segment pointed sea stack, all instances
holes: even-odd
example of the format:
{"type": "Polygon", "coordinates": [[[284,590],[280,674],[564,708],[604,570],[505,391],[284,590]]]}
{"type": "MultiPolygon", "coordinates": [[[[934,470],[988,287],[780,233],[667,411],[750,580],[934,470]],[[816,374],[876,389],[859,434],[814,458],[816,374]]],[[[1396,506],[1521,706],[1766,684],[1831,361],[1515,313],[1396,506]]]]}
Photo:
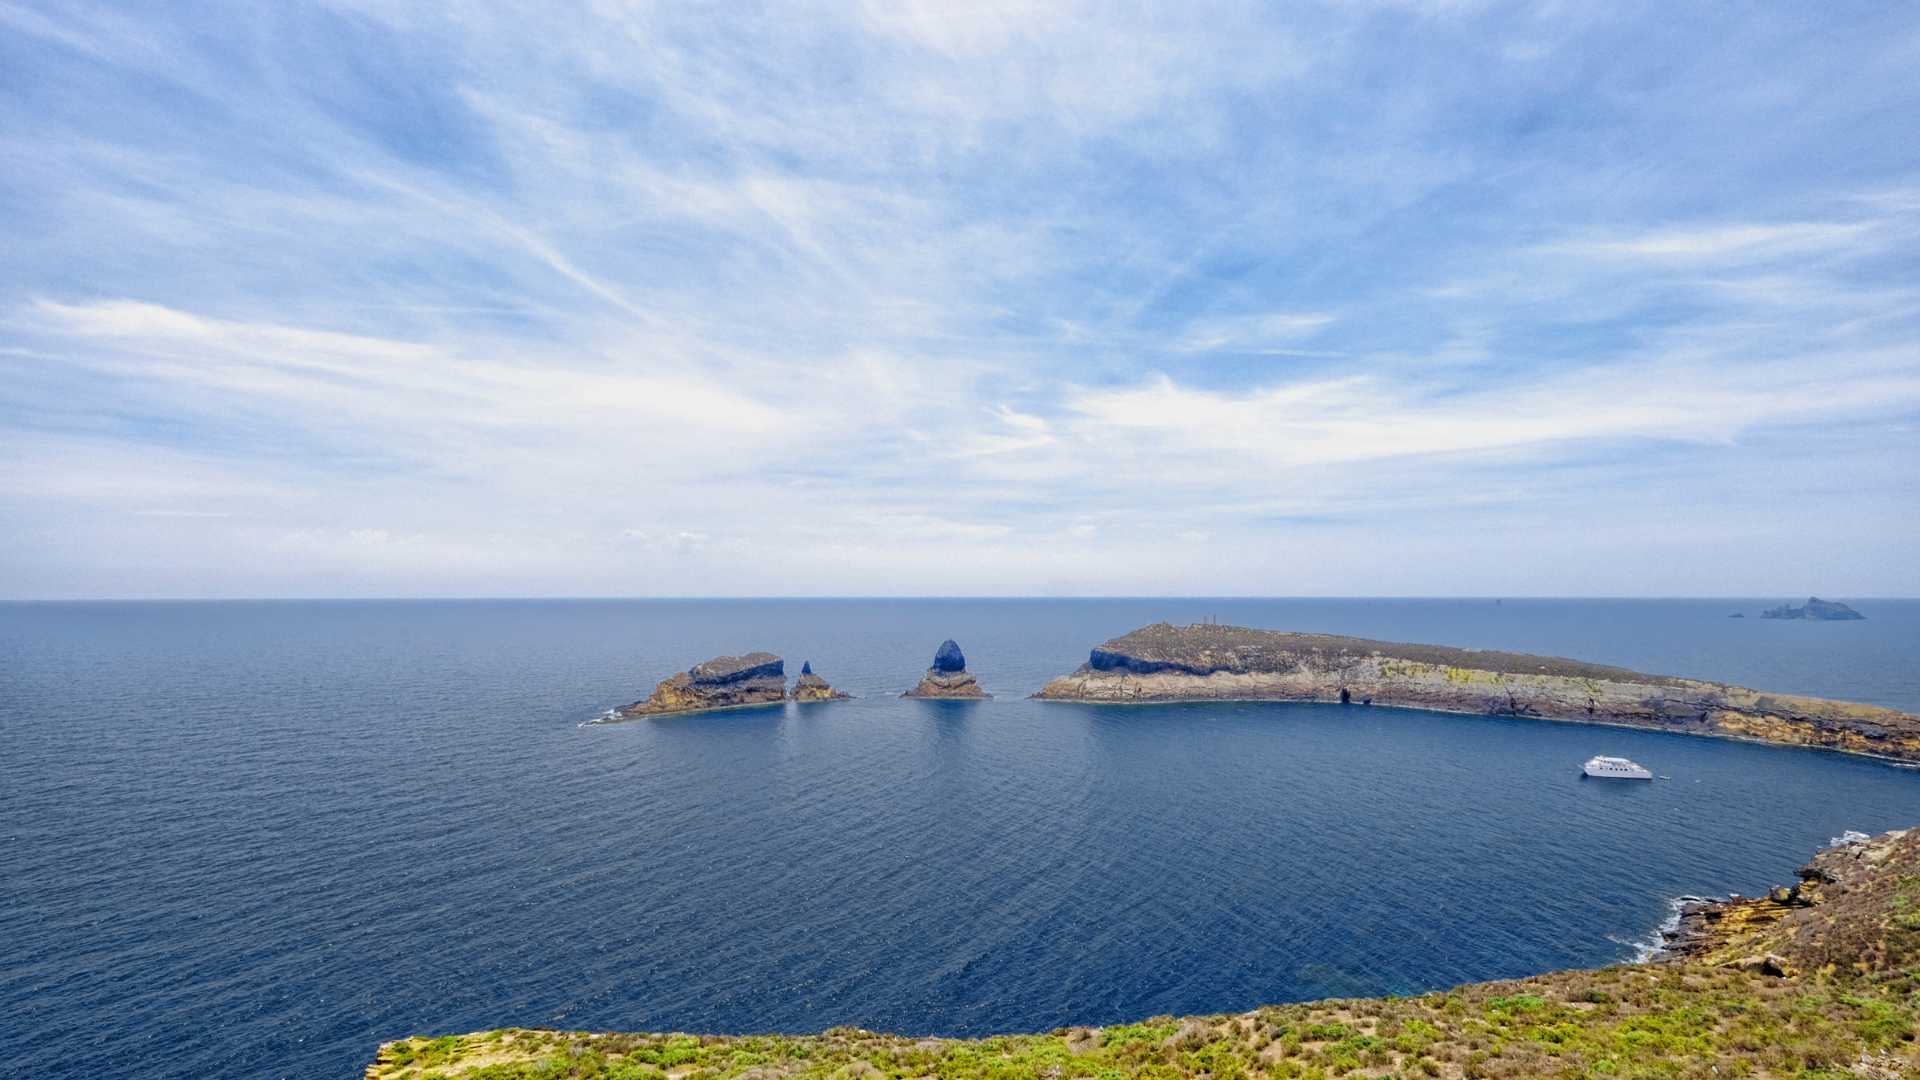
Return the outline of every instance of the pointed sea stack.
{"type": "Polygon", "coordinates": [[[799,702],[813,702],[849,699],[850,695],[831,687],[824,679],[813,672],[809,661],[805,661],[790,695],[792,700],[799,702]]]}
{"type": "Polygon", "coordinates": [[[621,718],[638,718],[782,703],[787,697],[783,659],[768,652],[753,652],[740,656],[716,657],[659,683],[650,698],[616,711],[621,718]]]}
{"type": "Polygon", "coordinates": [[[966,671],[964,655],[955,641],[948,639],[937,650],[931,666],[918,685],[902,695],[911,698],[983,699],[991,696],[982,690],[973,676],[966,671]]]}

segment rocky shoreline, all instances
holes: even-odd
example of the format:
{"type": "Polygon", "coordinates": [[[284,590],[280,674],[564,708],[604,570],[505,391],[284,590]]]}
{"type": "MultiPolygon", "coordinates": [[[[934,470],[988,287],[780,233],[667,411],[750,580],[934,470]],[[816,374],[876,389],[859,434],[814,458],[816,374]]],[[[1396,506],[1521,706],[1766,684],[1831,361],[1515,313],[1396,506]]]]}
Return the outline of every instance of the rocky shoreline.
{"type": "Polygon", "coordinates": [[[1856,948],[1855,938],[1875,920],[1903,921],[1903,929],[1920,929],[1920,918],[1907,913],[1920,893],[1920,877],[1888,873],[1888,867],[1920,865],[1920,830],[1893,830],[1876,837],[1851,832],[1823,850],[1798,871],[1794,885],[1779,886],[1760,897],[1692,898],[1682,904],[1676,926],[1664,932],[1662,946],[1653,958],[1656,963],[1681,963],[1733,968],[1779,977],[1793,977],[1843,961],[1864,969],[1886,962],[1886,955],[1856,948]]]}
{"type": "Polygon", "coordinates": [[[1904,761],[1920,761],[1920,717],[1876,706],[1757,691],[1721,683],[1648,674],[1561,658],[1206,624],[1179,627],[1160,622],[1097,646],[1078,670],[1050,681],[1034,698],[1087,703],[1155,703],[1197,701],[1293,701],[1404,707],[1437,711],[1595,723],[1831,749],[1904,761]]]}

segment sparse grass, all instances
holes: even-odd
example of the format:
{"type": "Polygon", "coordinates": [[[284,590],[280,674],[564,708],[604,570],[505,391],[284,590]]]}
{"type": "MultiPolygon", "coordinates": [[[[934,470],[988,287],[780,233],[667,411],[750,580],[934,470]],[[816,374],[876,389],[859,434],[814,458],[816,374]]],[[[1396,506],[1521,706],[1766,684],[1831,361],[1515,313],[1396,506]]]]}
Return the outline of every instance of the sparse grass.
{"type": "Polygon", "coordinates": [[[1864,1057],[1880,1056],[1892,1076],[1920,1074],[1914,1034],[1920,1015],[1916,996],[1870,985],[1835,994],[1807,993],[1796,982],[1722,968],[1696,972],[1627,966],[1474,986],[1419,998],[1320,1002],[1180,1021],[1159,1019],[1105,1029],[1095,1038],[1080,1030],[978,1040],[926,1040],[841,1029],[814,1036],[595,1035],[530,1030],[397,1042],[385,1048],[369,1076],[381,1080],[912,1080],[928,1076],[945,1080],[1324,1080],[1337,1077],[1449,1077],[1506,1080],[1541,1077],[1686,1078],[1859,1076],[1847,1070],[1864,1057]]]}

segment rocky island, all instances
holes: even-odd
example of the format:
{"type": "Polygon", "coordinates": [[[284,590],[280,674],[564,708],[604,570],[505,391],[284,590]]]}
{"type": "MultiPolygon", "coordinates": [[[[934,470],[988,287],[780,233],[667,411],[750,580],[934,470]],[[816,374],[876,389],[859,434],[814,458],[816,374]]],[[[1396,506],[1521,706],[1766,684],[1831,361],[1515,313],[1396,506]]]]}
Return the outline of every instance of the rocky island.
{"type": "Polygon", "coordinates": [[[839,1028],[814,1036],[581,1033],[519,1029],[398,1040],[380,1047],[366,1080],[903,1080],[1190,1080],[1420,1077],[1526,1079],[1545,1077],[1729,1077],[1889,1080],[1920,1075],[1920,996],[1912,991],[1920,963],[1920,829],[1847,843],[1817,855],[1795,886],[1710,921],[1655,963],[1561,972],[1404,997],[1330,1000],[1187,1018],[1157,1017],[1103,1027],[1063,1027],[1048,1033],[972,1039],[924,1038],[839,1028]]]}
{"type": "Polygon", "coordinates": [[[1796,607],[1786,604],[1762,611],[1760,618],[1767,619],[1830,621],[1845,621],[1864,620],[1865,616],[1844,603],[1827,601],[1814,597],[1809,597],[1804,606],[1796,607]]]}
{"type": "Polygon", "coordinates": [[[802,669],[790,694],[791,699],[797,702],[816,702],[848,699],[850,695],[832,687],[821,677],[812,671],[810,661],[803,661],[802,669]]]}
{"type": "Polygon", "coordinates": [[[1133,631],[1093,649],[1086,665],[1049,683],[1034,697],[1045,700],[1108,703],[1146,703],[1209,700],[1264,700],[1386,705],[1430,710],[1598,723],[1825,748],[1911,761],[1920,760],[1920,717],[1876,706],[1757,691],[1720,683],[1657,675],[1560,658],[1205,624],[1180,627],[1162,623],[1133,631]]]}
{"type": "Polygon", "coordinates": [[[948,638],[937,650],[930,668],[914,688],[905,692],[902,696],[911,698],[958,699],[983,699],[991,697],[981,689],[973,676],[967,672],[965,658],[960,648],[954,640],[948,638]]]}
{"type": "Polygon", "coordinates": [[[614,711],[619,719],[630,719],[780,703],[787,698],[783,659],[768,652],[751,652],[744,655],[715,657],[660,682],[649,698],[614,711]]]}

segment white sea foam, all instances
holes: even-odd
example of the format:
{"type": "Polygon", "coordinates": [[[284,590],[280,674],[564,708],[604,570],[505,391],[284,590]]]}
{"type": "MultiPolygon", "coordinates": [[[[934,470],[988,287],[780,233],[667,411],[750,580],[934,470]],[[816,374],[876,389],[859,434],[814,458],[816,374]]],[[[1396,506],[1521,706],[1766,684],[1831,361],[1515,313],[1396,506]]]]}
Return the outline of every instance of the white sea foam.
{"type": "MultiPolygon", "coordinates": [[[[1609,935],[1609,939],[1632,950],[1632,963],[1646,963],[1659,953],[1664,944],[1666,934],[1678,928],[1683,907],[1687,904],[1708,901],[1713,898],[1688,895],[1668,899],[1668,914],[1650,934],[1640,939],[1630,939],[1609,935]]],[[[1869,834],[1854,830],[1845,830],[1842,834],[1829,840],[1828,847],[1865,843],[1871,838],[1869,834]]],[[[1739,896],[1731,893],[1729,898],[1739,896]]]]}
{"type": "Polygon", "coordinates": [[[1702,902],[1710,898],[1691,895],[1685,895],[1667,899],[1668,912],[1655,929],[1640,939],[1630,939],[1609,935],[1609,939],[1632,950],[1631,962],[1639,964],[1648,962],[1660,952],[1665,943],[1665,935],[1678,928],[1683,907],[1689,903],[1702,902]]]}

